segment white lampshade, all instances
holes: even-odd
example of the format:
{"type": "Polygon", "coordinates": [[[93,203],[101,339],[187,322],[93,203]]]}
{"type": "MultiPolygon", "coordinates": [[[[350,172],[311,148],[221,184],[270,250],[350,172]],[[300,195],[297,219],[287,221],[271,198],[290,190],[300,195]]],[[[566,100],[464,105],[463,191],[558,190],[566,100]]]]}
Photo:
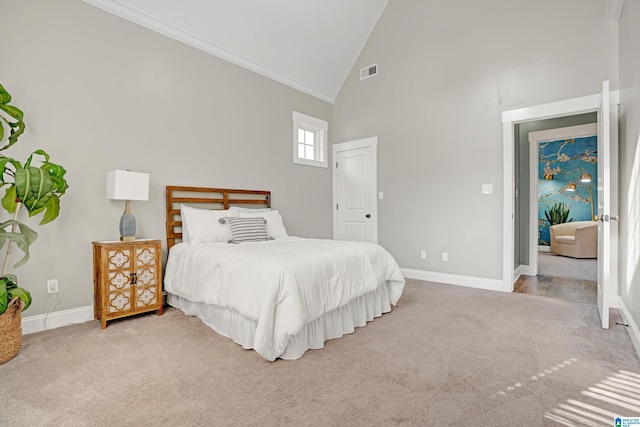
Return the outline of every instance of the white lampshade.
{"type": "Polygon", "coordinates": [[[136,200],[147,201],[149,198],[149,174],[143,173],[120,170],[114,170],[107,173],[107,178],[106,195],[107,199],[120,200],[136,200]]]}

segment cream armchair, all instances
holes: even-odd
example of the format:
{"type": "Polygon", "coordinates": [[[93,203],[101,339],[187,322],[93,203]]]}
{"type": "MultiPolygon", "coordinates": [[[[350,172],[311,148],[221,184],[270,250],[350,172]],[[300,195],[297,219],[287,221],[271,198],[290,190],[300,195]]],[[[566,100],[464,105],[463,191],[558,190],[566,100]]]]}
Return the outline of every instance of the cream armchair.
{"type": "Polygon", "coordinates": [[[576,258],[597,258],[597,250],[598,228],[596,221],[578,221],[554,225],[550,227],[550,238],[551,252],[555,254],[576,258]]]}

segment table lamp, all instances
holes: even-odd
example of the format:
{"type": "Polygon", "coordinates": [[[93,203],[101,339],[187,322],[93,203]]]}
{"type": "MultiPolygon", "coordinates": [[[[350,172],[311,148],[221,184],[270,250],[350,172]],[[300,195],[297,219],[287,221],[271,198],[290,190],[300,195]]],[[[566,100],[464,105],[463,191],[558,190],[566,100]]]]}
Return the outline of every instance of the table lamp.
{"type": "Polygon", "coordinates": [[[130,200],[136,200],[147,201],[149,189],[149,174],[143,173],[120,170],[115,170],[107,172],[107,180],[106,193],[107,199],[116,200],[125,200],[125,210],[120,219],[119,229],[121,241],[134,241],[136,232],[136,223],[135,218],[130,211],[130,200]]]}

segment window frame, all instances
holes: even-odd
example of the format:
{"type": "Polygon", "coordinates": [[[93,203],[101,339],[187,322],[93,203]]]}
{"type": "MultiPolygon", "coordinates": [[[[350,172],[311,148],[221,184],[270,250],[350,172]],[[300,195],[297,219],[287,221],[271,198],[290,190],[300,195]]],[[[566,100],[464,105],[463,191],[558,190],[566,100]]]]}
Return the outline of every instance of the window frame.
{"type": "Polygon", "coordinates": [[[293,128],[293,160],[294,164],[299,164],[303,165],[328,168],[327,144],[328,122],[317,118],[294,111],[292,112],[293,128]],[[309,159],[298,157],[298,133],[300,129],[307,131],[313,132],[316,136],[314,143],[314,159],[309,159]]]}

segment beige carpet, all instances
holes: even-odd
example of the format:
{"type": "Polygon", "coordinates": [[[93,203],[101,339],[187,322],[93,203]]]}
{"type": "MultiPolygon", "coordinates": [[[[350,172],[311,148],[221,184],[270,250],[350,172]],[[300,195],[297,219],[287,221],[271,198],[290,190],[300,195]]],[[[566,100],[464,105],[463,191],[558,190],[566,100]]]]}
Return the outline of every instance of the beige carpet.
{"type": "Polygon", "coordinates": [[[614,325],[610,331],[600,330],[595,306],[526,295],[501,293],[410,280],[397,308],[352,334],[326,343],[325,349],[309,351],[300,360],[268,362],[214,332],[199,321],[171,308],[160,318],[154,314],[113,322],[103,331],[98,321],[27,335],[18,357],[0,367],[0,387],[3,399],[0,423],[3,427],[33,426],[263,426],[379,426],[400,425],[423,426],[533,426],[556,425],[561,417],[584,417],[597,425],[611,426],[613,414],[640,416],[640,363],[624,327],[614,325]]]}

